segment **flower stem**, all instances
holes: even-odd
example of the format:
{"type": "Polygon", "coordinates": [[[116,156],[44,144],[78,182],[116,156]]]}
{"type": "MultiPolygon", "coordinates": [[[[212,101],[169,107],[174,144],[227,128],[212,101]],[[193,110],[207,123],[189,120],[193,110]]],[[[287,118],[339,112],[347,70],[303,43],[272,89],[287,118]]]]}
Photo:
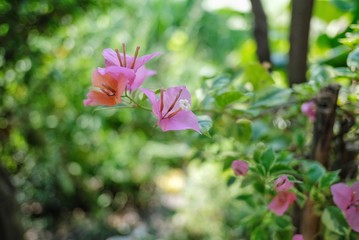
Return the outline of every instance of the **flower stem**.
{"type": "Polygon", "coordinates": [[[152,111],[152,109],[145,107],[136,102],[132,97],[128,95],[127,86],[124,92],[125,92],[125,95],[121,97],[127,98],[133,105],[132,107],[137,108],[138,108],[148,111],[152,111]]]}

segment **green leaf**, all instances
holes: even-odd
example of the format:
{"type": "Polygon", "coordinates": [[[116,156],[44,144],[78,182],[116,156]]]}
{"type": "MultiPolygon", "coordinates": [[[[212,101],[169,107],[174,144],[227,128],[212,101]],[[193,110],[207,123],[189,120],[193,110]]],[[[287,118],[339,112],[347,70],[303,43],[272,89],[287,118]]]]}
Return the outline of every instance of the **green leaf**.
{"type": "Polygon", "coordinates": [[[233,176],[230,176],[227,180],[227,186],[231,186],[236,180],[237,178],[233,176]]]}
{"type": "Polygon", "coordinates": [[[250,120],[246,119],[241,119],[236,122],[237,123],[237,127],[238,137],[239,141],[248,141],[251,139],[252,131],[252,123],[250,120]]]}
{"type": "Polygon", "coordinates": [[[274,82],[272,78],[268,72],[261,64],[257,63],[252,63],[245,66],[244,67],[243,82],[252,84],[253,86],[253,90],[256,91],[267,88],[267,87],[272,85],[274,82]]]}
{"type": "Polygon", "coordinates": [[[275,162],[276,158],[274,152],[271,148],[267,148],[262,154],[261,158],[261,162],[267,173],[269,171],[271,167],[275,162]]]}
{"type": "Polygon", "coordinates": [[[327,188],[339,180],[339,174],[340,170],[335,171],[329,172],[328,172],[320,178],[319,183],[319,187],[322,188],[327,188]]]}
{"type": "Polygon", "coordinates": [[[311,185],[315,184],[325,173],[325,169],[320,163],[312,161],[303,161],[303,165],[304,175],[308,180],[308,183],[311,185]]]}
{"type": "Polygon", "coordinates": [[[224,107],[234,102],[242,97],[242,93],[241,93],[238,91],[227,91],[229,92],[225,92],[215,97],[215,99],[218,105],[223,108],[224,107]]]}
{"type": "Polygon", "coordinates": [[[289,174],[294,174],[295,172],[288,164],[280,163],[275,163],[270,169],[270,175],[274,175],[289,174]]]}
{"type": "Polygon", "coordinates": [[[209,131],[211,128],[213,124],[213,122],[211,118],[209,116],[205,115],[200,115],[202,116],[197,116],[197,119],[200,126],[201,133],[208,137],[211,137],[209,133],[209,131]]]}
{"type": "Polygon", "coordinates": [[[350,69],[354,72],[355,71],[359,71],[359,47],[356,48],[356,49],[349,53],[347,60],[347,64],[350,69]]]}
{"type": "Polygon", "coordinates": [[[229,76],[220,76],[216,78],[215,78],[211,86],[211,90],[214,90],[215,92],[220,91],[226,88],[227,88],[231,81],[228,77],[229,76]]]}
{"type": "Polygon", "coordinates": [[[330,231],[343,236],[347,230],[348,226],[347,221],[346,221],[342,212],[339,208],[332,206],[328,206],[324,211],[322,215],[321,220],[324,226],[330,231]]]}
{"type": "Polygon", "coordinates": [[[270,235],[268,235],[268,231],[261,226],[258,227],[256,227],[253,231],[252,230],[250,236],[250,240],[265,240],[270,239],[270,235]]]}
{"type": "Polygon", "coordinates": [[[260,107],[272,107],[287,103],[291,95],[292,91],[291,89],[272,87],[260,93],[256,98],[251,107],[255,108],[260,107]]]}
{"type": "Polygon", "coordinates": [[[235,198],[238,200],[240,200],[246,202],[249,206],[254,207],[256,206],[256,203],[255,202],[252,194],[241,194],[235,198]]]}

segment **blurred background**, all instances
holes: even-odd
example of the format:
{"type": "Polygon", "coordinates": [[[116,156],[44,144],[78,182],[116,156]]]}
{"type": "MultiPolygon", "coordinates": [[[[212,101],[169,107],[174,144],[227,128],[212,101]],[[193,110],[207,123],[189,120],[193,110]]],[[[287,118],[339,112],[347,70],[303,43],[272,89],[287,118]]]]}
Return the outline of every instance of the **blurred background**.
{"type": "MultiPolygon", "coordinates": [[[[219,76],[235,77],[243,73],[244,65],[256,61],[256,44],[252,34],[253,20],[250,0],[148,0],[96,1],[74,0],[54,1],[17,0],[13,1],[0,0],[0,161],[10,174],[14,186],[26,239],[190,239],[234,239],[242,233],[237,220],[241,215],[239,203],[230,200],[239,189],[235,184],[228,188],[225,181],[233,174],[228,168],[229,164],[245,146],[219,124],[211,130],[212,138],[189,131],[163,133],[154,126],[156,120],[140,110],[84,107],[83,102],[91,83],[91,73],[95,68],[105,66],[101,51],[106,48],[120,48],[122,43],[126,43],[128,53],[132,55],[137,45],[141,46],[140,55],[158,51],[163,54],[148,63],[146,67],[157,70],[157,75],[147,80],[145,87],[156,89],[184,83],[192,94],[194,105],[205,96],[201,89],[210,80],[219,76]]],[[[358,7],[354,8],[357,0],[319,0],[315,2],[311,24],[309,61],[313,63],[334,60],[337,66],[345,65],[345,57],[340,57],[343,51],[338,41],[353,21],[358,18],[358,7]]],[[[287,87],[286,69],[289,46],[289,28],[291,9],[289,0],[262,1],[268,19],[273,68],[272,76],[278,86],[287,87]]],[[[282,138],[277,144],[286,144],[282,138]]]]}

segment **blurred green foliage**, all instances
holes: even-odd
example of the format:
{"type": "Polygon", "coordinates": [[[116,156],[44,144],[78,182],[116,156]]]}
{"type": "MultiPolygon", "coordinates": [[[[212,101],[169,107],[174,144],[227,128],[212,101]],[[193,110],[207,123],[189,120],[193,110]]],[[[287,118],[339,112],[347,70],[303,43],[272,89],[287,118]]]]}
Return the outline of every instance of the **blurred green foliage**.
{"type": "MultiPolygon", "coordinates": [[[[249,219],[245,214],[252,211],[250,199],[246,204],[230,201],[238,192],[238,181],[227,190],[225,184],[230,174],[228,167],[233,159],[246,158],[259,146],[252,142],[266,142],[271,149],[259,154],[263,167],[254,170],[260,174],[276,174],[293,170],[287,164],[292,156],[286,152],[279,159],[271,152],[295,147],[298,154],[308,146],[306,134],[296,129],[309,127],[305,118],[292,118],[300,113],[298,106],[288,107],[271,116],[262,111],[264,107],[275,107],[288,101],[292,91],[286,88],[285,67],[288,48],[289,1],[266,4],[271,30],[270,34],[273,53],[274,70],[270,76],[262,66],[255,62],[255,43],[251,35],[252,18],[248,1],[222,7],[215,1],[172,0],[168,1],[155,0],[91,1],[78,0],[54,1],[12,1],[0,0],[0,145],[1,161],[12,174],[23,216],[27,239],[55,239],[69,237],[76,239],[105,239],[110,236],[131,234],[139,239],[235,239],[240,236],[249,236],[246,230],[238,226],[239,219],[255,226],[264,215],[262,228],[255,229],[251,240],[269,230],[273,215],[265,215],[265,208],[249,219]],[[209,114],[216,123],[210,131],[211,138],[188,131],[163,133],[154,126],[156,120],[148,118],[148,113],[126,109],[85,108],[82,103],[90,86],[91,74],[95,67],[105,65],[101,53],[104,48],[118,48],[122,42],[127,43],[129,53],[141,45],[140,56],[158,50],[163,54],[148,66],[157,70],[157,75],[146,82],[145,86],[157,88],[180,84],[187,85],[194,97],[194,109],[203,114],[209,109],[217,109],[209,114]],[[221,114],[229,106],[234,106],[231,115],[221,114]]],[[[331,67],[310,70],[312,83],[293,89],[300,96],[312,97],[323,84],[316,76],[343,73],[333,68],[346,66],[346,57],[351,50],[350,46],[344,48],[339,42],[351,23],[358,19],[358,4],[354,1],[317,1],[314,13],[310,58],[313,63],[329,63],[331,67]]],[[[283,229],[272,229],[270,233],[290,236],[292,231],[286,217],[274,219],[283,229]]],[[[348,65],[356,68],[357,61],[349,62],[358,55],[352,52],[348,65]]],[[[204,115],[203,124],[209,129],[213,123],[204,115]]],[[[334,210],[327,209],[323,219],[334,210]]],[[[248,195],[253,190],[243,189],[248,195]]]]}

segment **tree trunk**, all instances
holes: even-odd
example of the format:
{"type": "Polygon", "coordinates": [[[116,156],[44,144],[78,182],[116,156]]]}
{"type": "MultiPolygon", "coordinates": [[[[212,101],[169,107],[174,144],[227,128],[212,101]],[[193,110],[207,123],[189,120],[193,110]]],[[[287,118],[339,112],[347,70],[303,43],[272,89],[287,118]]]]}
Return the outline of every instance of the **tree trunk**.
{"type": "Polygon", "coordinates": [[[15,190],[10,181],[10,177],[4,167],[0,163],[0,199],[1,203],[0,214],[0,240],[23,240],[23,231],[18,212],[19,207],[18,206],[15,197],[15,190]]]}
{"type": "MultiPolygon", "coordinates": [[[[314,125],[313,141],[312,145],[311,158],[319,162],[328,170],[329,165],[329,157],[331,149],[331,144],[333,137],[333,128],[336,116],[337,102],[340,86],[338,85],[329,85],[320,91],[317,98],[317,102],[316,119],[314,125]]],[[[301,217],[301,223],[300,230],[305,240],[320,239],[318,235],[320,228],[320,216],[316,215],[314,205],[311,199],[308,198],[301,217]]]]}
{"type": "Polygon", "coordinates": [[[253,33],[256,41],[257,47],[256,52],[259,62],[263,64],[269,71],[271,67],[270,52],[268,36],[268,27],[266,15],[263,9],[263,7],[260,0],[251,0],[251,2],[254,18],[254,31],[253,33]]]}
{"type": "Polygon", "coordinates": [[[308,45],[310,24],[314,0],[292,0],[292,12],[290,32],[290,49],[289,53],[288,74],[289,85],[292,86],[295,84],[306,82],[307,60],[308,45]]]}

